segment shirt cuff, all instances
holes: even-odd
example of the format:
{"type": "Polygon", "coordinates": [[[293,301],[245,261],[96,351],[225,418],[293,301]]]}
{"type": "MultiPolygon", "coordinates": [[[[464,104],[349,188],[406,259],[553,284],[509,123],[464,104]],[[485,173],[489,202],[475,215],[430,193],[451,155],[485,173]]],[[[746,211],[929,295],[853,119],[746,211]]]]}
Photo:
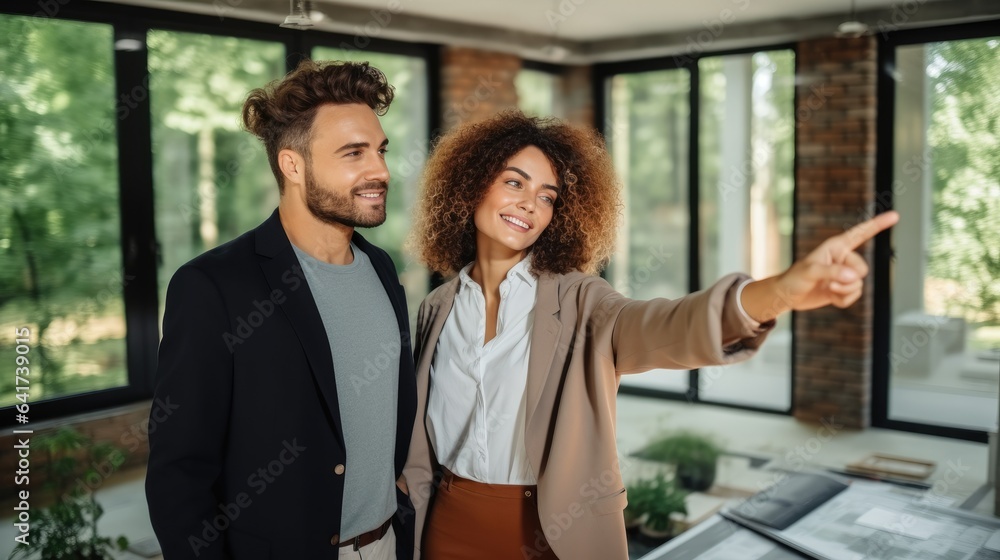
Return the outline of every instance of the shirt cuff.
{"type": "Polygon", "coordinates": [[[741,301],[741,296],[744,289],[748,284],[755,280],[752,278],[748,278],[741,283],[737,288],[735,296],[737,307],[739,311],[747,321],[751,324],[753,329],[759,329],[761,324],[750,316],[745,310],[741,301]]]}

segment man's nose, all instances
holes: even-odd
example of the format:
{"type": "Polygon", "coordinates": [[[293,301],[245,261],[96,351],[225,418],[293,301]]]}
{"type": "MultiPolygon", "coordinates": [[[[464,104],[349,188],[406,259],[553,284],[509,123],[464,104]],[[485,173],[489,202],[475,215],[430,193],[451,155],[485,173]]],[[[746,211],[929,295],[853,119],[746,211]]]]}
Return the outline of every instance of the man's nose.
{"type": "Polygon", "coordinates": [[[388,182],[390,177],[390,173],[383,157],[377,156],[371,168],[365,176],[366,180],[375,181],[388,182]]]}

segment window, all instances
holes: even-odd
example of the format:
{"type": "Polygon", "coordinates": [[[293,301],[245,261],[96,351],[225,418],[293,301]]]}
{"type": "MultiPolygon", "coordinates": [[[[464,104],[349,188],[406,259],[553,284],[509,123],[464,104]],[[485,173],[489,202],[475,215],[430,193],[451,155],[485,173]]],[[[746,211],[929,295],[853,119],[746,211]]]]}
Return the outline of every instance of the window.
{"type": "MultiPolygon", "coordinates": [[[[612,76],[609,81],[609,128],[605,133],[618,172],[624,183],[624,221],[618,235],[618,249],[606,272],[607,278],[617,290],[630,297],[644,299],[659,297],[676,298],[688,293],[689,200],[688,196],[689,102],[690,79],[688,70],[665,70],[612,76]]],[[[622,385],[685,393],[688,388],[688,376],[680,372],[670,371],[623,377],[622,385]]]]}
{"type": "Polygon", "coordinates": [[[1000,146],[1000,106],[995,95],[1000,82],[1000,36],[903,45],[895,48],[892,201],[904,217],[892,232],[895,256],[890,272],[891,306],[889,323],[887,416],[889,420],[983,432],[996,426],[1000,369],[1000,167],[996,155],[1000,146]]]}
{"type": "Polygon", "coordinates": [[[153,136],[153,162],[157,239],[161,254],[158,282],[161,315],[169,279],[181,265],[205,251],[232,239],[262,223],[277,206],[279,191],[261,142],[240,128],[241,108],[248,92],[284,75],[285,71],[284,48],[283,44],[219,36],[152,30],[147,37],[153,136]]]}
{"type": "MultiPolygon", "coordinates": [[[[700,76],[699,144],[700,276],[703,288],[730,272],[745,272],[758,279],[780,273],[791,265],[794,180],[794,52],[785,50],[701,58],[698,63],[700,76]]],[[[791,407],[792,338],[791,314],[783,315],[757,356],[738,364],[702,368],[699,373],[699,395],[700,399],[784,410],[791,407]]]]}
{"type": "MultiPolygon", "coordinates": [[[[621,73],[615,64],[597,68],[596,75],[605,74],[605,133],[617,170],[625,185],[624,223],[619,233],[619,246],[605,275],[620,292],[637,299],[677,298],[708,287],[730,272],[745,272],[758,279],[779,273],[791,265],[794,198],[794,50],[779,49],[735,54],[702,56],[685,67],[662,69],[663,60],[627,63],[621,73]]],[[[623,388],[700,401],[786,412],[791,409],[792,333],[790,316],[782,317],[761,353],[745,362],[724,367],[705,367],[694,373],[656,372],[622,378],[623,388]]]]}
{"type": "Polygon", "coordinates": [[[518,97],[518,106],[526,114],[532,116],[547,117],[551,116],[562,117],[563,113],[560,101],[559,90],[561,81],[559,76],[550,72],[522,67],[515,79],[515,85],[518,97]]]}
{"type": "MultiPolygon", "coordinates": [[[[129,280],[123,276],[120,230],[118,162],[112,28],[108,25],[0,15],[0,130],[2,134],[0,173],[5,185],[0,191],[0,362],[13,365],[15,328],[30,328],[30,399],[34,403],[68,395],[92,392],[127,385],[123,284],[129,280]]],[[[5,375],[0,381],[0,407],[16,403],[14,375],[5,375]]]]}

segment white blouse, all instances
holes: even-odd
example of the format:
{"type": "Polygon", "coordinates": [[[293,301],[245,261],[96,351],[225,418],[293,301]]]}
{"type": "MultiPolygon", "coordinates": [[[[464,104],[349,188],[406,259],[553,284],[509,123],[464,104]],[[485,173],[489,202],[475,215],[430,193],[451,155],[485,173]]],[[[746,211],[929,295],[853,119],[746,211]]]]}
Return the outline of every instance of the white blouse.
{"type": "Polygon", "coordinates": [[[471,264],[462,269],[453,307],[443,327],[430,370],[430,392],[427,404],[427,431],[438,461],[458,476],[484,483],[534,485],[537,481],[527,459],[525,443],[525,396],[531,332],[538,280],[528,271],[531,257],[527,257],[509,270],[501,284],[496,336],[484,345],[486,322],[485,299],[482,289],[468,274],[471,264]]]}

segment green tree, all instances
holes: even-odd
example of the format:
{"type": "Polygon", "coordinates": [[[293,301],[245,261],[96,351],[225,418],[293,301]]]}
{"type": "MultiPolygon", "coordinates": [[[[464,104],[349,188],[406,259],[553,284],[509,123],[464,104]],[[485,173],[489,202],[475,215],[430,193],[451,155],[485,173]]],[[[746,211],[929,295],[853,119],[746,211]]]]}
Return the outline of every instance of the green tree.
{"type": "MultiPolygon", "coordinates": [[[[120,296],[121,261],[113,71],[113,36],[111,26],[0,15],[0,129],[4,138],[0,151],[0,209],[0,323],[4,340],[16,325],[33,327],[32,399],[61,394],[94,382],[77,374],[82,370],[104,370],[103,387],[123,382],[123,308],[120,296]]],[[[13,404],[11,381],[4,377],[0,391],[0,405],[13,404]]]]}
{"type": "Polygon", "coordinates": [[[202,252],[232,239],[263,221],[277,203],[277,187],[260,142],[240,128],[240,116],[243,103],[249,91],[280,77],[285,73],[284,48],[281,44],[219,36],[154,30],[148,33],[151,108],[152,114],[157,238],[162,252],[159,286],[162,300],[170,277],[179,266],[202,252]]]}
{"type": "Polygon", "coordinates": [[[931,121],[928,132],[929,156],[931,166],[934,206],[928,275],[935,278],[951,280],[964,287],[951,301],[950,312],[962,315],[970,322],[982,325],[1000,325],[1000,157],[1000,97],[996,92],[1000,70],[1000,40],[993,38],[935,43],[927,45],[927,84],[931,107],[931,121]]]}

